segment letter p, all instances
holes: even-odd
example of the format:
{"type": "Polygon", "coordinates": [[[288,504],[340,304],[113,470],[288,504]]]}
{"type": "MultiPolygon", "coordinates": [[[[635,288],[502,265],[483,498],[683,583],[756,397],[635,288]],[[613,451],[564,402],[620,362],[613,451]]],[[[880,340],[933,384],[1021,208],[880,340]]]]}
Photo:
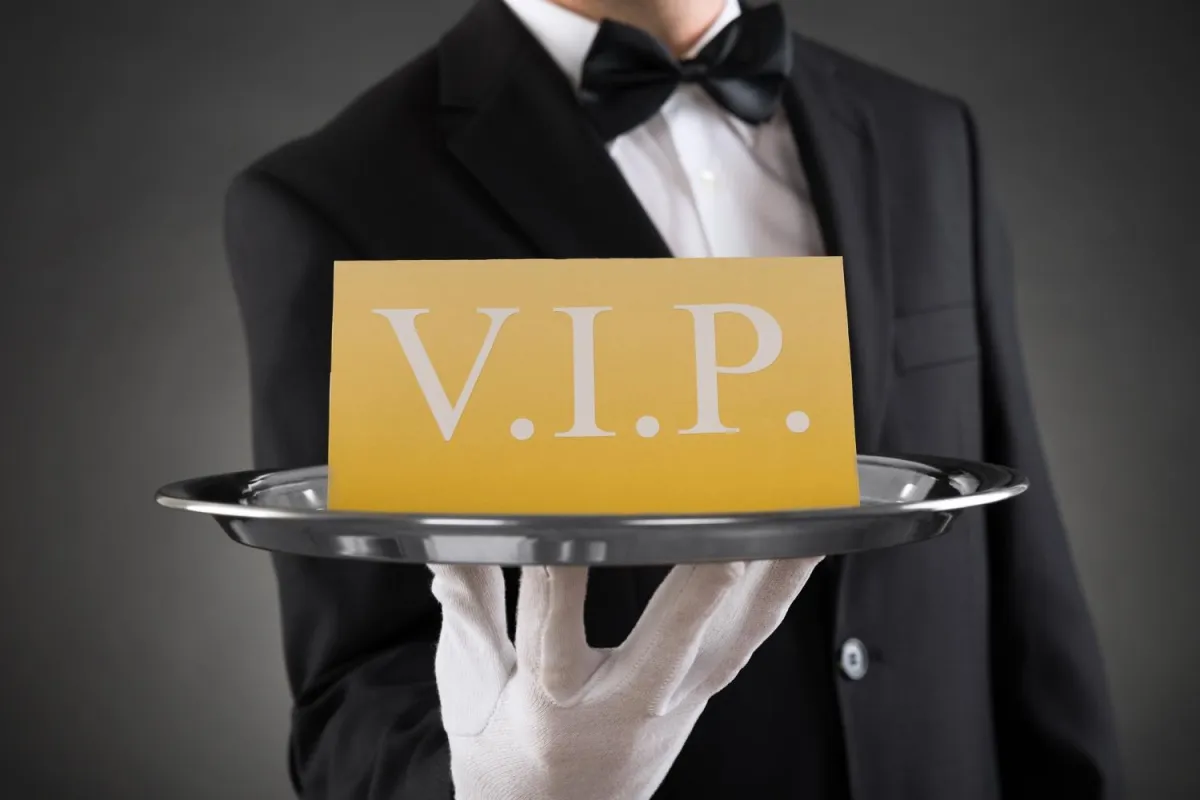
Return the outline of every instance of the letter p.
{"type": "Polygon", "coordinates": [[[772,365],[781,353],[783,340],[782,331],[776,319],[760,307],[743,304],[703,304],[699,305],[677,305],[676,309],[690,311],[694,320],[697,395],[697,422],[692,428],[680,431],[681,434],[737,433],[739,429],[724,426],[720,420],[717,377],[721,374],[749,374],[758,372],[772,365]],[[745,364],[738,366],[722,366],[717,364],[715,320],[719,313],[739,314],[750,321],[757,334],[758,346],[754,356],[745,364]]]}

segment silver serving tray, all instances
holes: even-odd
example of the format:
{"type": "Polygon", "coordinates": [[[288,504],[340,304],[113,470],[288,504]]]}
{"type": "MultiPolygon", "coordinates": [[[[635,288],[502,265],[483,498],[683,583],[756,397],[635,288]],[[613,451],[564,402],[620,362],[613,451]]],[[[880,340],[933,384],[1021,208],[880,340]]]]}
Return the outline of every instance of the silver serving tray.
{"type": "Polygon", "coordinates": [[[410,563],[466,563],[507,565],[645,565],[784,558],[839,554],[883,548],[929,539],[944,533],[961,510],[1010,499],[1028,488],[1027,479],[1007,467],[945,458],[919,456],[902,458],[858,456],[861,504],[853,507],[708,516],[468,516],[361,513],[325,510],[327,466],[272,472],[247,471],[180,481],[159,489],[155,500],[164,507],[211,515],[234,541],[250,547],[295,555],[410,563]]]}

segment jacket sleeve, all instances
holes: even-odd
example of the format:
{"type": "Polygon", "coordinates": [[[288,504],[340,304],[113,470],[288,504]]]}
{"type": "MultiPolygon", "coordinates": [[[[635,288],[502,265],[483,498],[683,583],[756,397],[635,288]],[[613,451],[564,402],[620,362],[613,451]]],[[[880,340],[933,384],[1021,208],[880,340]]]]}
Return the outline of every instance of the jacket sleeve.
{"type": "MultiPolygon", "coordinates": [[[[314,800],[449,800],[452,796],[447,742],[441,722],[432,661],[441,616],[431,593],[429,572],[422,567],[273,555],[281,609],[286,666],[294,703],[289,752],[290,777],[300,796],[314,800]]],[[[225,232],[226,252],[245,335],[250,371],[253,453],[256,469],[285,469],[326,463],[333,270],[334,260],[357,257],[347,242],[294,193],[265,174],[245,173],[234,182],[226,198],[225,232]]]]}
{"type": "Polygon", "coordinates": [[[1114,722],[1102,658],[1057,504],[1035,420],[1017,333],[1012,256],[998,211],[993,205],[974,120],[964,108],[973,170],[976,284],[983,363],[984,451],[987,461],[1012,466],[1028,476],[1032,487],[1019,498],[990,507],[987,514],[993,607],[993,679],[1000,765],[1005,797],[1049,796],[1096,800],[1120,797],[1123,790],[1114,722]]]}

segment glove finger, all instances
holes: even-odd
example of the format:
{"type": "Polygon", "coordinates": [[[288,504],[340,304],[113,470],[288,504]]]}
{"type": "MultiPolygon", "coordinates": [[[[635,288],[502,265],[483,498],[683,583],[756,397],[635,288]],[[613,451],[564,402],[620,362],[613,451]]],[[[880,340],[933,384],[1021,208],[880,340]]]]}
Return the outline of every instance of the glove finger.
{"type": "Polygon", "coordinates": [[[781,624],[792,604],[821,560],[823,558],[787,559],[754,563],[737,601],[727,604],[712,624],[702,650],[698,655],[693,669],[679,687],[679,697],[700,697],[707,699],[728,685],[748,662],[754,653],[781,624]]]}
{"type": "Polygon", "coordinates": [[[617,649],[612,677],[619,690],[635,692],[646,699],[651,714],[661,715],[674,706],[671,700],[677,687],[690,669],[706,638],[706,631],[715,613],[735,591],[747,570],[744,562],[675,566],[659,586],[627,640],[617,649]]]}
{"type": "Polygon", "coordinates": [[[530,670],[548,696],[557,703],[566,704],[576,697],[604,657],[588,646],[584,624],[584,611],[588,574],[588,568],[572,566],[552,567],[523,567],[517,610],[516,639],[517,662],[521,668],[530,670]]]}
{"type": "Polygon", "coordinates": [[[472,735],[483,729],[515,665],[515,652],[507,633],[504,575],[499,567],[471,565],[429,565],[433,574],[432,591],[442,608],[442,625],[435,657],[435,671],[445,727],[451,734],[472,735]]]}

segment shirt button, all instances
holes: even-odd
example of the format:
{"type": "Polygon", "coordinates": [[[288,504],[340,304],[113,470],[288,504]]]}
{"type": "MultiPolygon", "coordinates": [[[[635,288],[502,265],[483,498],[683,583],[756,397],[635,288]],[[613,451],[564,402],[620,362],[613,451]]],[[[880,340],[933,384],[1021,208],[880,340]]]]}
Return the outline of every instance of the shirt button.
{"type": "Polygon", "coordinates": [[[862,679],[867,674],[868,668],[867,650],[864,644],[856,638],[850,638],[845,641],[841,648],[839,665],[842,672],[846,678],[856,681],[862,679]]]}
{"type": "Polygon", "coordinates": [[[716,173],[712,170],[707,169],[700,172],[700,179],[706,183],[714,183],[717,178],[716,173]]]}

